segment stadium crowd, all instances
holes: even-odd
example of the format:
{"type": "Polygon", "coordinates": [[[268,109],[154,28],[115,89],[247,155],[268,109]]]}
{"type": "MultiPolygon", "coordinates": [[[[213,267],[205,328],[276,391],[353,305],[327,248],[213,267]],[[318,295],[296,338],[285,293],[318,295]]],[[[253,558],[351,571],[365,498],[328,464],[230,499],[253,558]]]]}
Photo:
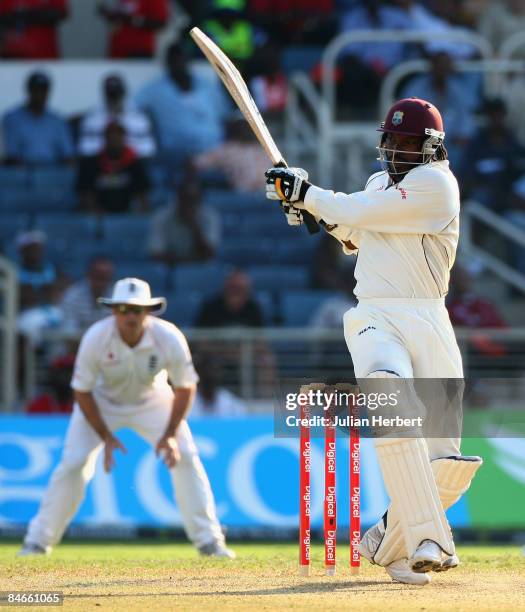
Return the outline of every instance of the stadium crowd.
{"type": "MultiPolygon", "coordinates": [[[[74,344],[62,345],[59,352],[47,350],[44,332],[58,329],[76,339],[90,324],[106,314],[95,301],[109,292],[115,279],[130,275],[147,279],[155,290],[169,296],[167,318],[184,327],[297,325],[297,320],[321,328],[340,326],[343,311],[352,305],[353,270],[327,237],[310,238],[302,231],[287,227],[278,210],[271,210],[263,195],[267,158],[217,81],[193,69],[197,52],[182,29],[178,38],[163,50],[163,73],[131,96],[126,80],[118,72],[105,76],[100,85],[100,105],[77,117],[60,116],[48,103],[54,82],[43,68],[30,73],[18,105],[2,117],[2,166],[0,170],[0,250],[17,264],[20,289],[19,329],[25,341],[42,351],[50,369],[43,394],[30,404],[29,411],[67,411],[72,399],[64,382],[71,369],[74,344]],[[311,312],[297,318],[305,304],[311,312]]],[[[436,32],[435,41],[423,44],[391,42],[347,46],[335,71],[339,109],[354,120],[377,119],[376,101],[383,78],[393,66],[406,59],[427,58],[431,71],[403,81],[398,94],[426,98],[443,111],[449,155],[465,199],[472,199],[525,228],[525,116],[520,101],[525,100],[525,75],[517,74],[501,98],[483,99],[481,75],[455,72],[455,61],[477,58],[477,50],[467,42],[439,42],[442,32],[461,30],[479,33],[495,46],[525,27],[525,4],[517,0],[493,3],[481,0],[205,0],[186,2],[117,0],[99,2],[92,19],[108,23],[107,58],[157,60],[156,37],[181,12],[210,35],[241,68],[260,108],[278,130],[287,101],[289,68],[304,70],[316,84],[321,80],[320,52],[338,33],[362,29],[436,32]]],[[[60,51],[58,30],[72,11],[66,0],[26,1],[0,2],[0,57],[4,60],[67,60],[60,51]]],[[[473,297],[467,286],[473,269],[458,267],[450,294],[450,313],[457,324],[475,327],[505,325],[496,305],[473,297]]],[[[217,386],[217,370],[206,378],[212,356],[205,351],[197,359],[204,385],[199,410],[206,415],[217,386]]],[[[243,409],[222,389],[219,413],[243,409]]],[[[517,249],[507,254],[525,274],[525,254],[517,249]]],[[[266,349],[259,356],[269,370],[276,366],[266,349]]],[[[479,350],[497,350],[483,345],[479,350]]]]}

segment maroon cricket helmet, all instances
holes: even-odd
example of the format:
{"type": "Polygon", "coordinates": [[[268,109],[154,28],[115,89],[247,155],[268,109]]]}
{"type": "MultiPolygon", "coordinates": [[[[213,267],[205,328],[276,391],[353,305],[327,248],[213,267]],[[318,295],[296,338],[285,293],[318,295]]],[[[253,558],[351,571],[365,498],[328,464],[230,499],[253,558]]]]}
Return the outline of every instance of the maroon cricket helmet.
{"type": "Polygon", "coordinates": [[[394,133],[405,135],[425,137],[432,136],[444,139],[444,132],[443,121],[440,113],[436,107],[427,101],[419,98],[411,97],[397,101],[389,110],[384,121],[378,131],[394,133]]]}

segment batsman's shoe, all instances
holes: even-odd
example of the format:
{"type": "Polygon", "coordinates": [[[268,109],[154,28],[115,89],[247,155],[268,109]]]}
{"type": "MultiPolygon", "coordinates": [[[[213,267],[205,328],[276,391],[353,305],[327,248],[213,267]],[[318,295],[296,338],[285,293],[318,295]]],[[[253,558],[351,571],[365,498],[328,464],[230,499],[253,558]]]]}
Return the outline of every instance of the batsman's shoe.
{"type": "Polygon", "coordinates": [[[214,542],[209,544],[202,546],[198,549],[201,555],[206,556],[210,556],[220,558],[236,559],[236,555],[234,551],[226,547],[225,543],[214,542]]]}
{"type": "Polygon", "coordinates": [[[37,544],[30,543],[26,543],[16,554],[17,557],[33,556],[44,555],[49,555],[51,552],[51,547],[43,547],[37,544]]]}
{"type": "MultiPolygon", "coordinates": [[[[416,573],[411,570],[406,559],[399,559],[384,567],[386,571],[394,581],[406,584],[425,585],[431,581],[431,577],[427,574],[423,573],[416,573]]],[[[381,542],[385,532],[384,524],[380,522],[369,529],[364,535],[360,543],[359,550],[362,556],[374,563],[373,558],[375,553],[381,542]]]]}
{"type": "Polygon", "coordinates": [[[409,561],[409,565],[414,572],[419,573],[424,573],[430,571],[441,571],[443,561],[442,558],[442,550],[436,543],[431,540],[423,540],[415,552],[413,556],[409,561]]]}
{"type": "Polygon", "coordinates": [[[359,547],[360,554],[374,564],[373,558],[383,538],[385,531],[382,521],[366,531],[361,540],[359,547]]]}
{"type": "Polygon", "coordinates": [[[426,573],[415,573],[410,567],[407,559],[399,559],[385,567],[386,571],[394,581],[401,583],[423,586],[431,582],[431,576],[426,573]]]}
{"type": "Polygon", "coordinates": [[[457,568],[460,563],[458,556],[455,554],[450,556],[443,553],[443,561],[441,567],[434,570],[438,572],[447,571],[447,570],[457,568]]]}

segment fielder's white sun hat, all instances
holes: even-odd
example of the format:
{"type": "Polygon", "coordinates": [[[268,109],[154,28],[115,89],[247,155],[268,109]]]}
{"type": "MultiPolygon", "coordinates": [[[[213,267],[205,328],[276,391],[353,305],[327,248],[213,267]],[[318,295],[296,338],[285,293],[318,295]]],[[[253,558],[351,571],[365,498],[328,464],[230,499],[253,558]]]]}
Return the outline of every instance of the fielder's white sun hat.
{"type": "Polygon", "coordinates": [[[125,278],[116,282],[114,286],[111,298],[98,298],[98,303],[108,306],[112,306],[120,304],[125,304],[148,307],[156,314],[162,313],[166,307],[166,298],[162,297],[151,297],[151,292],[149,284],[147,282],[137,278],[125,278]]]}

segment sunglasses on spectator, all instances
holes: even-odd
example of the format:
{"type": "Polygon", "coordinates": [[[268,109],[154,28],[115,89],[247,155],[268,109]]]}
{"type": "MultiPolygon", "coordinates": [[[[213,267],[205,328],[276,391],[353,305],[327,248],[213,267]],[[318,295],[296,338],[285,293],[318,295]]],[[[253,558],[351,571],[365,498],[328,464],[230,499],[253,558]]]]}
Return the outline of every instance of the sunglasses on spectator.
{"type": "Polygon", "coordinates": [[[141,314],[146,311],[146,307],[143,306],[123,304],[120,304],[115,307],[119,314],[126,314],[130,312],[134,314],[141,314]]]}

